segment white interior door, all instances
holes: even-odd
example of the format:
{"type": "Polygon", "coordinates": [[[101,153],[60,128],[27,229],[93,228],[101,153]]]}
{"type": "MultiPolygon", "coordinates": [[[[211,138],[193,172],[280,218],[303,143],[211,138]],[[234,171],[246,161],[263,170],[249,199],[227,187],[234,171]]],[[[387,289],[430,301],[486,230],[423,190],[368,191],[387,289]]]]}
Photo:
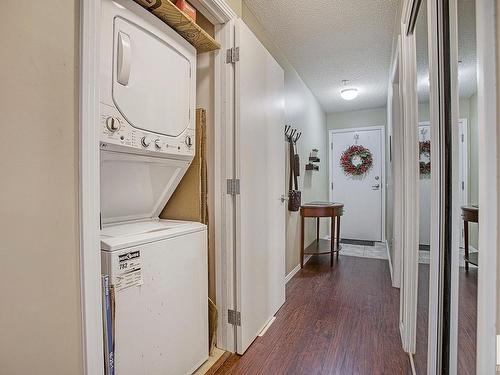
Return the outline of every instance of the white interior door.
{"type": "Polygon", "coordinates": [[[372,128],[335,130],[330,132],[331,146],[330,152],[331,184],[331,191],[330,200],[344,204],[344,214],[341,221],[341,237],[347,239],[382,241],[383,213],[383,170],[384,166],[383,157],[383,130],[380,126],[372,128]],[[373,165],[364,176],[349,176],[345,174],[340,164],[341,154],[352,145],[360,145],[368,149],[372,153],[373,165]]]}
{"type": "MultiPolygon", "coordinates": [[[[459,140],[460,144],[459,149],[459,179],[460,187],[459,185],[460,206],[466,205],[469,204],[468,191],[468,173],[469,169],[468,148],[468,128],[467,119],[459,119],[459,140]]],[[[461,215],[461,211],[460,207],[456,215],[457,217],[458,225],[460,229],[460,247],[464,247],[464,234],[463,221],[461,215]]]]}
{"type": "MultiPolygon", "coordinates": [[[[430,246],[430,230],[431,208],[431,181],[430,176],[420,175],[419,184],[419,245],[430,246]]],[[[430,141],[430,128],[428,123],[420,123],[418,129],[418,136],[419,142],[426,141],[430,141]]],[[[420,161],[426,162],[431,160],[425,156],[421,156],[420,161]]]]}
{"type": "Polygon", "coordinates": [[[284,71],[243,22],[239,21],[236,28],[236,44],[239,48],[239,60],[236,64],[236,174],[240,181],[240,193],[236,201],[236,268],[237,308],[241,315],[241,325],[237,327],[237,352],[241,354],[245,351],[285,301],[285,205],[280,198],[284,193],[285,167],[283,134],[284,126],[284,71]]]}

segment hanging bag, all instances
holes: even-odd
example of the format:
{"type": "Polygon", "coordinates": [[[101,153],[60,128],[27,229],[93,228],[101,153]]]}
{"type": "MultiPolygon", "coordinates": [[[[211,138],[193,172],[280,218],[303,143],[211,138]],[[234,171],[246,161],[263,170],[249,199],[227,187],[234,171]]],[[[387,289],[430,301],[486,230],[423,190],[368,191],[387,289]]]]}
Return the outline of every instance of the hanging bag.
{"type": "Polygon", "coordinates": [[[289,139],[289,147],[290,165],[289,188],[289,194],[288,207],[289,211],[299,211],[301,203],[301,193],[298,189],[298,182],[296,170],[299,168],[298,163],[298,155],[295,154],[294,147],[294,142],[291,136],[289,139]],[[294,186],[292,183],[293,180],[294,186]]]}

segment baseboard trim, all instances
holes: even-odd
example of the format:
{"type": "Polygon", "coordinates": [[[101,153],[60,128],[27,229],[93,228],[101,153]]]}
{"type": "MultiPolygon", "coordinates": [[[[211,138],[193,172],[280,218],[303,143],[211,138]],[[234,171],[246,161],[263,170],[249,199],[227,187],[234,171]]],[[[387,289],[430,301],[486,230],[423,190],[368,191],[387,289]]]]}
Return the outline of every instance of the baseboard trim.
{"type": "MultiPolygon", "coordinates": [[[[285,284],[287,284],[300,270],[301,268],[299,263],[291,272],[286,275],[285,280],[285,284]]],[[[304,258],[304,266],[310,260],[311,256],[310,255],[304,258]]]]}
{"type": "Polygon", "coordinates": [[[391,285],[394,286],[393,273],[392,260],[390,254],[389,245],[387,240],[385,243],[386,244],[386,248],[387,252],[388,260],[390,271],[391,285]]]}
{"type": "Polygon", "coordinates": [[[408,353],[409,357],[409,358],[411,369],[413,375],[416,375],[416,371],[413,355],[412,353],[408,353]]]}
{"type": "Polygon", "coordinates": [[[273,316],[260,332],[258,335],[258,337],[260,337],[264,336],[264,335],[272,324],[273,324],[277,317],[273,316]]]}

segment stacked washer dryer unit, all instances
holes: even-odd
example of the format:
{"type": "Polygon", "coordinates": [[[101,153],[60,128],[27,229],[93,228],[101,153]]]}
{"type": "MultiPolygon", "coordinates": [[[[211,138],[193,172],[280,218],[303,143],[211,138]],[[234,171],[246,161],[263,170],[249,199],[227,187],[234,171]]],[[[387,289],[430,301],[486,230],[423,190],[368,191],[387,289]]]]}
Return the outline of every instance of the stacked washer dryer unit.
{"type": "Polygon", "coordinates": [[[158,216],[174,191],[194,157],[196,69],[196,50],[169,27],[131,0],[102,0],[101,49],[101,124],[100,133],[101,163],[101,237],[102,271],[110,277],[115,293],[114,341],[115,345],[115,374],[120,375],[182,375],[191,373],[208,358],[207,275],[207,227],[201,223],[160,220],[158,216]]]}

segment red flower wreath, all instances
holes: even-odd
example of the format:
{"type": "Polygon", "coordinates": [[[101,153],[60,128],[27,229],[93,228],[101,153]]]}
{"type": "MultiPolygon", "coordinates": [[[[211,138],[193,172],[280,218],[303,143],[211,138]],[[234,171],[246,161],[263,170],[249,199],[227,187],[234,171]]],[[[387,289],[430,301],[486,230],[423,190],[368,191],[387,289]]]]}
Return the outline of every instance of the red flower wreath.
{"type": "Polygon", "coordinates": [[[426,156],[430,160],[426,162],[421,160],[419,161],[420,169],[420,175],[423,176],[429,176],[431,172],[430,154],[431,150],[431,145],[429,140],[425,141],[420,141],[419,144],[419,158],[422,159],[422,156],[426,156]]]}
{"type": "Polygon", "coordinates": [[[343,170],[346,175],[359,176],[363,175],[371,169],[373,165],[373,159],[372,154],[369,149],[359,145],[352,145],[342,153],[340,160],[340,164],[343,170]],[[353,164],[353,159],[357,157],[361,163],[357,164],[353,164]]]}

